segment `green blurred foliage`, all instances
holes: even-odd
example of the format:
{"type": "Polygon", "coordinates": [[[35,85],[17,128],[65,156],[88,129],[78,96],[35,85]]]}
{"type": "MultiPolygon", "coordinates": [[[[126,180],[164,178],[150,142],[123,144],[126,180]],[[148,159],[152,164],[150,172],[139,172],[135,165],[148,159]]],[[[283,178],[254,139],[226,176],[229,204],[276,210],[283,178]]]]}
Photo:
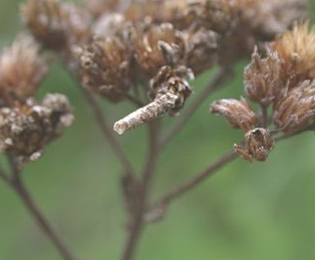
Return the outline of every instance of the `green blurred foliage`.
{"type": "MultiPolygon", "coordinates": [[[[307,133],[278,144],[266,163],[249,163],[243,160],[237,160],[220,171],[216,176],[173,204],[164,220],[148,227],[141,242],[137,260],[191,260],[219,259],[224,260],[310,260],[315,259],[315,222],[313,218],[315,211],[315,139],[313,134],[307,133]]],[[[38,162],[30,164],[24,172],[26,182],[37,202],[73,250],[84,259],[117,259],[123,242],[125,217],[119,184],[120,168],[95,123],[92,115],[76,85],[58,64],[53,64],[50,74],[43,84],[39,95],[49,92],[61,92],[68,96],[75,109],[76,121],[63,137],[47,147],[45,154],[38,162]]],[[[246,62],[237,65],[237,77],[228,87],[208,99],[193,117],[180,134],[175,137],[160,158],[153,197],[186,179],[203,168],[231,148],[232,144],[242,138],[242,132],[230,129],[225,121],[208,114],[208,107],[213,100],[224,97],[238,97],[243,94],[242,79],[242,72],[246,62]]],[[[38,228],[13,192],[0,182],[0,260],[54,260],[61,258],[38,228]]],[[[19,17],[19,0],[1,0],[0,17],[0,47],[10,42],[21,28],[19,17]]],[[[138,170],[146,155],[146,129],[142,126],[139,130],[130,132],[120,138],[124,148],[138,170]]],[[[113,105],[101,100],[103,109],[111,123],[131,111],[132,107],[124,104],[113,105]]],[[[193,83],[197,93],[208,80],[210,73],[205,73],[193,83]]],[[[310,7],[314,14],[315,2],[311,0],[310,7]]],[[[166,119],[165,128],[172,123],[172,119],[166,119]]]]}

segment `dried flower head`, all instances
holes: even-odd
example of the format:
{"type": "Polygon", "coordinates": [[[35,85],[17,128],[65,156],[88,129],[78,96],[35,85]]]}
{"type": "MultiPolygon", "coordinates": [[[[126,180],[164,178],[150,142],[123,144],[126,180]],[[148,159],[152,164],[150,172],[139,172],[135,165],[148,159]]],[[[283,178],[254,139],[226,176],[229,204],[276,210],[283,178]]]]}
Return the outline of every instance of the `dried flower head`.
{"type": "Polygon", "coordinates": [[[282,65],[290,84],[290,87],[294,87],[297,83],[307,79],[311,79],[315,77],[315,33],[314,29],[309,30],[309,22],[303,23],[305,24],[295,26],[292,32],[287,30],[282,36],[278,38],[274,44],[271,44],[271,48],[277,52],[280,59],[281,59],[282,65]]]}
{"type": "Polygon", "coordinates": [[[183,36],[181,32],[175,29],[172,24],[165,23],[163,24],[150,26],[148,29],[142,29],[138,28],[136,35],[135,34],[134,44],[136,59],[141,69],[150,75],[154,76],[162,66],[168,65],[171,66],[179,66],[185,57],[186,53],[186,43],[183,36]]]}
{"type": "Polygon", "coordinates": [[[315,120],[315,81],[306,80],[288,92],[287,96],[278,102],[274,110],[274,114],[273,119],[275,125],[284,131],[290,131],[302,128],[306,126],[311,121],[315,120]]]}
{"type": "Polygon", "coordinates": [[[235,6],[233,6],[233,2],[230,0],[194,0],[196,1],[191,1],[189,5],[189,9],[186,15],[192,17],[191,21],[199,26],[203,27],[210,30],[220,33],[225,33],[231,28],[236,10],[235,6]]]}
{"type": "Polygon", "coordinates": [[[168,112],[172,115],[181,109],[189,95],[191,94],[192,90],[186,78],[192,78],[192,71],[185,67],[181,67],[174,69],[168,66],[163,66],[156,76],[151,80],[149,96],[152,102],[130,114],[124,118],[116,122],[114,126],[114,129],[117,133],[122,134],[126,131],[134,128],[144,123],[155,120],[161,116],[168,112]]]}
{"type": "Polygon", "coordinates": [[[216,32],[202,28],[196,30],[195,28],[191,28],[191,29],[187,31],[187,66],[193,70],[196,75],[212,67],[217,60],[217,55],[219,39],[219,35],[216,32]]]}
{"type": "Polygon", "coordinates": [[[255,159],[259,161],[264,161],[267,159],[269,152],[273,149],[274,145],[274,140],[271,138],[270,133],[267,129],[261,128],[254,128],[256,129],[249,130],[245,135],[245,149],[240,146],[235,144],[234,147],[235,151],[242,157],[247,160],[251,161],[255,159]]]}
{"type": "Polygon", "coordinates": [[[83,86],[107,98],[112,101],[119,101],[126,93],[129,90],[131,82],[130,75],[130,54],[124,45],[123,45],[121,40],[115,37],[108,37],[104,38],[96,38],[88,45],[77,50],[81,73],[82,82],[83,86]]]}
{"type": "Polygon", "coordinates": [[[73,121],[72,110],[68,102],[67,98],[59,94],[55,95],[51,94],[45,97],[41,105],[36,104],[35,100],[31,98],[27,99],[27,104],[20,107],[12,108],[4,107],[0,109],[0,148],[1,152],[5,152],[10,154],[18,165],[21,165],[27,162],[36,160],[42,153],[44,146],[49,142],[61,134],[63,129],[71,125],[72,121],[73,121]]]}
{"type": "Polygon", "coordinates": [[[25,102],[26,99],[30,97],[34,97],[38,85],[48,71],[48,67],[44,59],[39,58],[39,49],[37,45],[30,36],[20,35],[10,47],[5,48],[0,59],[0,106],[11,106],[16,102],[25,102]]]}
{"type": "Polygon", "coordinates": [[[22,17],[24,22],[37,40],[42,43],[45,47],[57,50],[65,49],[70,52],[74,44],[75,45],[86,42],[90,38],[91,34],[89,23],[90,18],[88,14],[85,10],[80,9],[73,4],[69,3],[60,3],[59,0],[29,0],[26,4],[22,6],[22,17]]]}
{"type": "Polygon", "coordinates": [[[173,69],[169,66],[165,66],[160,69],[158,73],[150,82],[150,87],[149,96],[151,100],[157,99],[167,93],[171,93],[177,96],[176,101],[173,106],[170,112],[175,113],[180,110],[183,106],[186,100],[192,92],[192,90],[186,78],[191,79],[195,78],[193,72],[189,69],[183,66],[173,69]]]}
{"type": "Polygon", "coordinates": [[[245,91],[246,93],[252,101],[259,103],[264,106],[267,106],[284,94],[287,90],[286,83],[283,78],[282,71],[281,62],[276,52],[267,49],[267,53],[264,59],[258,52],[257,46],[252,55],[252,59],[250,64],[245,68],[244,77],[245,91]]]}
{"type": "Polygon", "coordinates": [[[223,99],[216,101],[211,105],[210,109],[210,113],[217,115],[223,116],[227,119],[229,123],[232,128],[241,128],[246,132],[253,128],[258,119],[256,115],[253,111],[251,106],[247,102],[243,97],[241,100],[231,99],[223,99]]]}

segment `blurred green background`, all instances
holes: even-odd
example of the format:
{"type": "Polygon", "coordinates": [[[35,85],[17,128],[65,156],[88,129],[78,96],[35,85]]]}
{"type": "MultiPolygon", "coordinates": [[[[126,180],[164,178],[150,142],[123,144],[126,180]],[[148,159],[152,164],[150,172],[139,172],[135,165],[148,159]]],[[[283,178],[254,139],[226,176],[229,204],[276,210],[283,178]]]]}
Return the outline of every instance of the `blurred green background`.
{"type": "MultiPolygon", "coordinates": [[[[315,259],[315,162],[315,136],[311,133],[307,133],[278,144],[266,163],[249,163],[243,160],[237,160],[220,171],[216,176],[173,204],[164,220],[148,227],[142,239],[137,260],[206,260],[210,259],[231,260],[311,260],[315,259]]],[[[45,154],[38,162],[30,164],[24,172],[26,183],[40,206],[76,254],[87,260],[118,259],[124,236],[125,214],[118,180],[120,168],[94,121],[93,117],[82,96],[70,78],[57,64],[53,64],[49,75],[43,84],[40,95],[49,92],[61,92],[68,96],[75,109],[76,121],[64,136],[47,147],[45,154]]],[[[242,138],[242,132],[230,129],[224,119],[208,115],[209,104],[215,99],[226,97],[238,97],[243,94],[242,79],[243,62],[237,66],[237,78],[228,87],[208,99],[182,131],[170,144],[160,159],[153,195],[157,195],[188,178],[227,151],[233,144],[242,138]]],[[[37,227],[14,193],[6,186],[0,183],[0,260],[55,260],[60,258],[54,248],[37,227]]],[[[10,43],[16,33],[22,28],[19,18],[19,6],[22,1],[12,0],[1,0],[0,17],[0,47],[10,43]]],[[[124,148],[138,169],[146,155],[146,132],[143,126],[137,130],[128,133],[120,138],[124,148]]],[[[133,109],[125,104],[114,105],[102,100],[102,107],[111,123],[133,109]]],[[[193,83],[197,92],[208,80],[210,73],[205,73],[193,83]]],[[[315,12],[315,2],[311,0],[310,7],[315,12]]],[[[172,123],[168,118],[166,124],[172,123]]]]}

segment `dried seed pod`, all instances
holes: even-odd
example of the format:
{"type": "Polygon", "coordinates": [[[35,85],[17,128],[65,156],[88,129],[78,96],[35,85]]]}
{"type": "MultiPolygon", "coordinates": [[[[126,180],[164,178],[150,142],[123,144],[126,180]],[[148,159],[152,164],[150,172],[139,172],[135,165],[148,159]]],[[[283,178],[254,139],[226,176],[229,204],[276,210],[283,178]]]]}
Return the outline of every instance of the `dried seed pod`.
{"type": "Polygon", "coordinates": [[[118,13],[109,13],[111,14],[104,15],[99,18],[96,22],[93,27],[93,33],[98,36],[101,37],[116,36],[119,34],[121,34],[124,29],[126,23],[126,19],[125,18],[122,14],[118,13]]]}
{"type": "Polygon", "coordinates": [[[256,129],[249,130],[245,135],[245,149],[240,146],[235,144],[234,147],[235,151],[240,154],[240,156],[247,160],[251,161],[255,159],[259,161],[264,161],[267,159],[269,152],[273,149],[274,145],[274,140],[271,138],[269,130],[262,128],[254,128],[256,129]]]}
{"type": "Polygon", "coordinates": [[[277,52],[289,82],[289,87],[294,87],[297,83],[305,80],[315,78],[315,33],[314,29],[309,30],[309,22],[303,23],[305,24],[295,26],[292,32],[290,31],[285,32],[281,37],[277,39],[275,43],[271,44],[271,48],[277,52]]]}
{"type": "Polygon", "coordinates": [[[45,47],[56,50],[64,50],[71,51],[73,45],[81,44],[89,40],[91,36],[90,25],[90,17],[86,11],[78,8],[73,4],[69,3],[60,3],[59,0],[29,0],[26,4],[22,6],[22,17],[25,24],[37,40],[42,43],[45,47]]]}
{"type": "Polygon", "coordinates": [[[283,78],[282,71],[281,62],[276,52],[267,49],[267,53],[264,59],[258,52],[257,46],[252,56],[251,63],[245,68],[244,77],[245,91],[251,100],[260,104],[263,106],[267,106],[285,93],[287,92],[287,87],[285,82],[283,78]]]}
{"type": "Polygon", "coordinates": [[[142,70],[143,70],[148,74],[152,76],[156,74],[162,66],[167,66],[165,65],[173,66],[177,66],[181,64],[185,57],[186,53],[186,43],[183,36],[181,32],[175,29],[170,23],[165,23],[158,26],[154,25],[145,30],[138,29],[135,36],[134,44],[136,59],[142,70]]]}
{"type": "Polygon", "coordinates": [[[114,102],[120,101],[128,91],[131,83],[130,74],[130,55],[126,47],[122,44],[121,40],[115,37],[107,37],[105,38],[96,38],[88,45],[77,50],[77,55],[79,60],[81,77],[83,86],[105,97],[114,102]]]}
{"type": "Polygon", "coordinates": [[[274,109],[274,113],[273,120],[276,126],[280,129],[287,132],[305,127],[310,121],[314,120],[315,116],[315,81],[306,80],[294,88],[289,91],[285,98],[284,98],[278,102],[274,109]]]}
{"type": "Polygon", "coordinates": [[[235,13],[237,13],[236,7],[231,0],[194,0],[196,1],[191,1],[189,5],[189,9],[186,15],[193,17],[192,21],[200,26],[213,31],[220,33],[226,33],[230,29],[233,22],[235,13]]]}
{"type": "Polygon", "coordinates": [[[216,101],[211,105],[210,109],[210,113],[217,115],[223,116],[227,119],[229,123],[232,128],[241,128],[246,132],[253,128],[258,119],[256,115],[253,111],[251,106],[247,102],[243,97],[241,100],[231,99],[223,99],[216,101]]]}
{"type": "Polygon", "coordinates": [[[10,47],[5,48],[0,59],[0,106],[12,106],[16,102],[25,102],[26,99],[30,97],[34,97],[38,85],[48,71],[48,67],[46,61],[43,59],[39,58],[39,50],[38,46],[31,37],[24,35],[20,35],[10,47]]]}
{"type": "Polygon", "coordinates": [[[41,106],[49,110],[50,110],[50,119],[49,117],[50,125],[52,130],[51,132],[51,136],[48,138],[51,139],[60,136],[66,128],[70,127],[72,125],[74,118],[72,111],[73,111],[68,99],[65,95],[59,94],[46,94],[42,101],[41,106]]]}
{"type": "Polygon", "coordinates": [[[42,153],[44,146],[49,142],[61,134],[62,129],[71,125],[73,118],[71,108],[66,97],[60,97],[63,95],[54,95],[50,94],[44,98],[45,102],[41,105],[37,105],[34,99],[30,98],[24,106],[13,108],[4,107],[0,109],[0,148],[1,152],[5,152],[10,154],[18,165],[21,165],[27,162],[36,160],[42,153]]]}
{"type": "Polygon", "coordinates": [[[191,88],[185,78],[193,76],[192,71],[184,67],[180,67],[175,70],[168,66],[163,66],[160,70],[156,77],[151,80],[150,84],[151,86],[149,96],[152,102],[130,114],[124,118],[116,122],[114,126],[114,129],[117,133],[122,134],[126,131],[134,128],[144,123],[156,120],[158,118],[168,112],[172,115],[180,110],[184,104],[185,101],[192,92],[191,88]]]}
{"type": "Polygon", "coordinates": [[[192,28],[187,31],[187,67],[191,68],[194,71],[195,75],[200,73],[212,67],[217,60],[217,54],[219,38],[219,35],[213,31],[204,28],[196,29],[192,28]]]}

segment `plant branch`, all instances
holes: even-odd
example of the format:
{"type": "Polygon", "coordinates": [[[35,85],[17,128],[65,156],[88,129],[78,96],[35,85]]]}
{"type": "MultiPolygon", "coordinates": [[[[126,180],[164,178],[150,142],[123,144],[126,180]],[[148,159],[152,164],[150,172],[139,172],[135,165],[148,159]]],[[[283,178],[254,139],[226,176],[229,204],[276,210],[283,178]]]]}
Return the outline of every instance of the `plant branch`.
{"type": "Polygon", "coordinates": [[[231,78],[232,74],[232,70],[229,68],[221,68],[217,73],[200,93],[196,97],[189,106],[185,109],[183,111],[179,118],[175,122],[174,124],[168,131],[161,139],[159,144],[162,149],[179,131],[180,131],[185,124],[191,117],[194,113],[201,105],[207,98],[208,96],[218,90],[227,80],[231,78]]]}
{"type": "Polygon", "coordinates": [[[168,192],[167,192],[159,199],[153,205],[151,208],[160,207],[160,206],[165,207],[172,201],[181,196],[185,194],[197,186],[205,180],[210,177],[218,170],[230,162],[231,162],[238,157],[237,153],[233,150],[227,153],[221,157],[214,163],[213,163],[196,175],[182,184],[172,189],[168,192]]]}
{"type": "MultiPolygon", "coordinates": [[[[174,200],[180,197],[197,186],[205,180],[213,175],[218,170],[238,157],[237,153],[234,151],[230,151],[221,157],[215,162],[211,164],[205,169],[187,181],[180,185],[172,189],[168,192],[161,196],[162,197],[156,201],[158,202],[153,203],[151,207],[149,208],[149,212],[155,209],[163,208],[162,212],[159,213],[164,213],[164,209],[174,200]]],[[[314,130],[314,124],[312,124],[300,129],[294,131],[289,133],[286,133],[274,139],[278,142],[294,136],[301,133],[311,130],[314,130]]],[[[162,217],[158,215],[154,220],[157,218],[162,217]]]]}
{"type": "Polygon", "coordinates": [[[123,167],[126,175],[130,175],[130,176],[134,174],[134,171],[132,166],[130,162],[125,153],[121,147],[114,134],[112,130],[108,125],[99,105],[98,104],[94,97],[86,90],[81,87],[80,88],[84,95],[86,100],[94,113],[97,122],[104,136],[123,167]]]}
{"type": "Polygon", "coordinates": [[[74,257],[68,248],[61,239],[50,223],[39,209],[25,185],[21,177],[21,173],[19,169],[15,166],[13,160],[9,159],[12,171],[12,179],[8,182],[12,188],[16,193],[38,225],[51,241],[60,254],[64,260],[76,260],[79,258],[74,257]]]}
{"type": "Polygon", "coordinates": [[[157,143],[159,126],[158,128],[159,121],[148,123],[149,135],[149,153],[145,167],[143,171],[142,179],[137,187],[138,188],[136,193],[135,202],[135,207],[132,218],[131,223],[131,227],[129,231],[122,255],[121,260],[129,260],[133,259],[134,255],[142,233],[145,224],[144,220],[144,216],[147,205],[151,183],[152,178],[155,172],[156,164],[158,158],[159,150],[158,144],[157,143]]]}

